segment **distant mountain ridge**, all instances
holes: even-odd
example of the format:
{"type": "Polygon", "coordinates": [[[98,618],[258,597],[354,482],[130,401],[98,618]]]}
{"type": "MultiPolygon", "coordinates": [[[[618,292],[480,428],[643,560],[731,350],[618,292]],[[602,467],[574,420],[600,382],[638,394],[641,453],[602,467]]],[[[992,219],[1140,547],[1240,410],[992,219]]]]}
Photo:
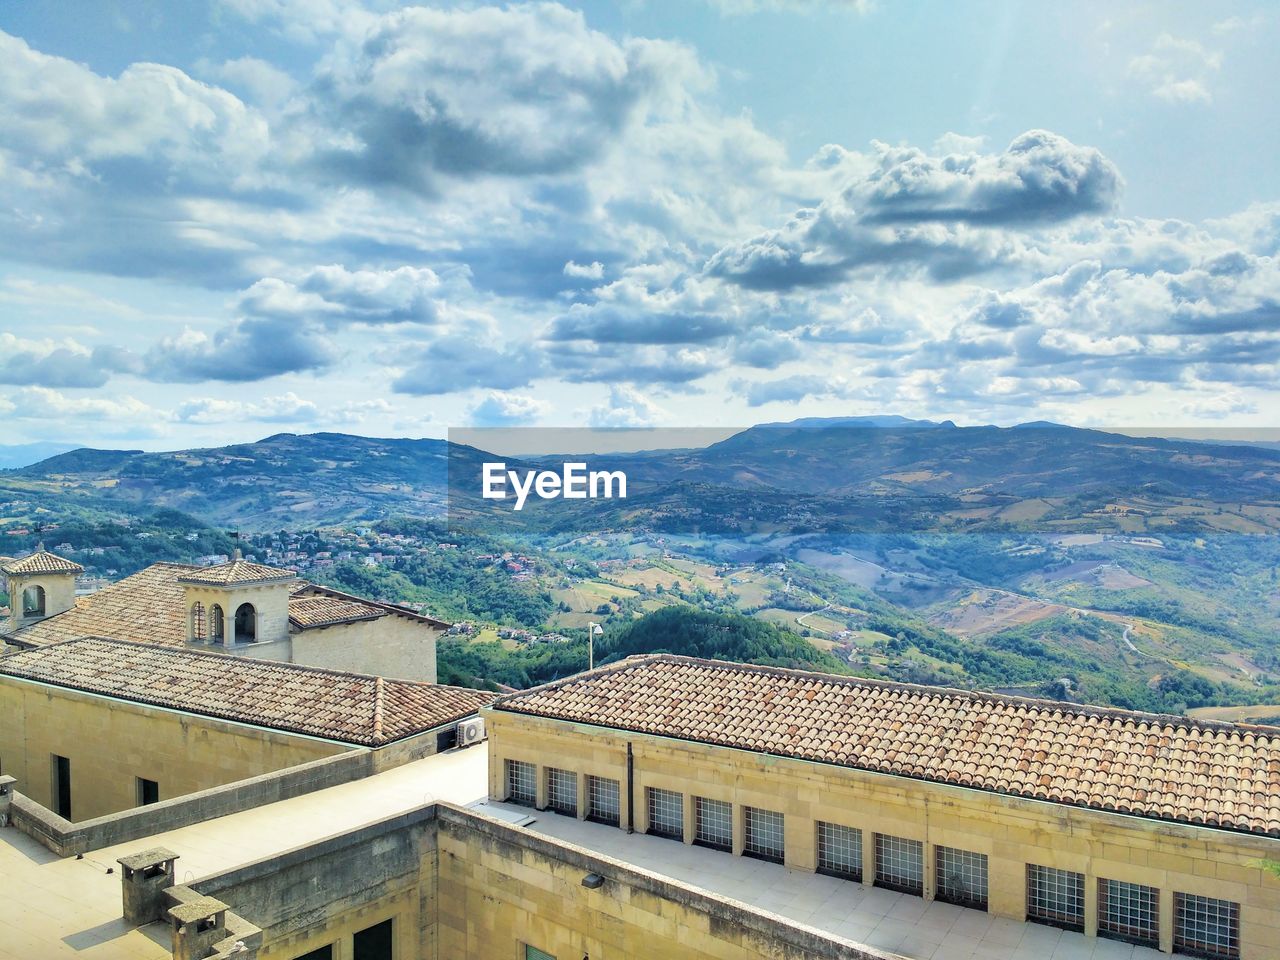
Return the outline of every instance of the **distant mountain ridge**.
{"type": "MultiPolygon", "coordinates": [[[[766,494],[773,498],[812,497],[934,501],[955,506],[989,497],[1005,502],[1141,491],[1154,496],[1213,501],[1280,501],[1280,451],[1261,446],[1224,446],[1195,441],[1140,438],[1041,422],[1006,429],[882,416],[799,420],[754,426],[701,449],[660,451],[625,459],[629,478],[650,497],[688,497],[693,489],[766,494]]],[[[401,515],[440,516],[447,505],[450,454],[478,478],[481,459],[506,459],[434,439],[383,439],[336,433],[280,434],[252,443],[156,453],[131,450],[76,449],[0,475],[0,496],[116,508],[171,507],[220,525],[260,528],[348,523],[401,515]]],[[[586,460],[608,463],[604,455],[586,460]]]]}

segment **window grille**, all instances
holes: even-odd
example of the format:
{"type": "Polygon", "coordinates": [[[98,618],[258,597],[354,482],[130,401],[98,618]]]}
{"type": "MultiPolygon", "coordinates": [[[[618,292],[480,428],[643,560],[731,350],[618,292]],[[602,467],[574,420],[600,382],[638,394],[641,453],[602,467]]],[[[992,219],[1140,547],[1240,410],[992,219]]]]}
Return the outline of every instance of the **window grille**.
{"type": "Polygon", "coordinates": [[[875,834],[876,886],[918,896],[923,896],[923,842],[887,835],[875,834]]]}
{"type": "Polygon", "coordinates": [[[557,960],[554,956],[533,946],[526,944],[524,947],[524,960],[557,960]]]}
{"type": "Polygon", "coordinates": [[[936,899],[957,905],[986,911],[988,904],[988,857],[983,854],[941,846],[935,846],[936,883],[936,899]]]}
{"type": "Polygon", "coordinates": [[[646,788],[648,816],[648,834],[682,841],[684,837],[683,812],[683,793],[650,787],[646,788]]]}
{"type": "Polygon", "coordinates": [[[817,821],[817,872],[858,881],[862,880],[863,851],[861,830],[836,824],[817,821]]]}
{"type": "Polygon", "coordinates": [[[587,819],[614,826],[620,826],[620,787],[618,781],[589,775],[587,779],[587,819]]]}
{"type": "Polygon", "coordinates": [[[1104,879],[1098,879],[1098,936],[1134,943],[1158,946],[1159,890],[1153,887],[1104,879]]]}
{"type": "Polygon", "coordinates": [[[722,850],[732,850],[732,803],[700,797],[695,797],[695,844],[722,850]]]}
{"type": "Polygon", "coordinates": [[[1027,869],[1027,920],[1075,931],[1084,931],[1084,874],[1037,865],[1028,864],[1027,869]]]}
{"type": "Polygon", "coordinates": [[[505,763],[505,774],[507,798],[508,802],[533,807],[536,803],[536,766],[532,763],[507,759],[505,763]]]}
{"type": "Polygon", "coordinates": [[[785,855],[784,830],[784,815],[778,812],[749,807],[743,807],[744,825],[744,855],[783,864],[785,855]]]}
{"type": "Polygon", "coordinates": [[[557,768],[547,768],[547,808],[554,812],[576,817],[577,813],[577,773],[557,768]]]}
{"type": "Polygon", "coordinates": [[[1177,893],[1174,900],[1174,952],[1209,958],[1240,958],[1239,904],[1227,900],[1177,893]]]}

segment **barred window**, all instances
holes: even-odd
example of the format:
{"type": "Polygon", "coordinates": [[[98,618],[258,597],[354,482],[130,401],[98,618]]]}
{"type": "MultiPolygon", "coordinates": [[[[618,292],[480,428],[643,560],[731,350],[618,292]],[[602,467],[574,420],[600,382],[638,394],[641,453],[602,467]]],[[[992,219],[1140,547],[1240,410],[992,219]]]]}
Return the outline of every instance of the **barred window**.
{"type": "Polygon", "coordinates": [[[507,798],[508,802],[533,807],[536,803],[536,766],[532,763],[506,759],[505,764],[505,777],[507,798]]]}
{"type": "Polygon", "coordinates": [[[863,858],[862,833],[860,829],[819,821],[817,825],[817,872],[858,881],[862,880],[862,862],[863,858]]]}
{"type": "Polygon", "coordinates": [[[750,807],[743,807],[744,829],[744,855],[783,864],[785,856],[784,829],[784,817],[782,813],[750,807]]]}
{"type": "Polygon", "coordinates": [[[1174,952],[1209,958],[1240,958],[1239,904],[1227,900],[1177,893],[1174,899],[1174,952]]]}
{"type": "Polygon", "coordinates": [[[547,807],[554,812],[577,817],[577,773],[557,768],[547,768],[547,807]]]}
{"type": "Polygon", "coordinates": [[[620,825],[620,783],[616,780],[587,775],[587,819],[614,826],[620,825]]]}
{"type": "Polygon", "coordinates": [[[1153,887],[1104,879],[1098,879],[1098,935],[1133,943],[1158,946],[1159,890],[1153,887]]]}
{"type": "Polygon", "coordinates": [[[1027,920],[1075,931],[1084,931],[1084,874],[1037,865],[1029,864],[1027,868],[1027,920]]]}
{"type": "Polygon", "coordinates": [[[694,797],[695,815],[695,844],[728,851],[732,849],[732,803],[725,801],[721,801],[700,797],[694,797]]]}
{"type": "Polygon", "coordinates": [[[875,834],[875,844],[876,886],[918,896],[923,896],[923,842],[887,835],[875,834]]]}
{"type": "Polygon", "coordinates": [[[988,857],[983,854],[941,846],[935,846],[936,883],[936,900],[976,909],[986,910],[988,905],[988,857]]]}
{"type": "Polygon", "coordinates": [[[682,841],[684,837],[683,810],[683,793],[650,787],[646,788],[648,816],[648,834],[682,841]]]}
{"type": "Polygon", "coordinates": [[[553,955],[525,943],[524,948],[524,960],[557,960],[553,955]]]}

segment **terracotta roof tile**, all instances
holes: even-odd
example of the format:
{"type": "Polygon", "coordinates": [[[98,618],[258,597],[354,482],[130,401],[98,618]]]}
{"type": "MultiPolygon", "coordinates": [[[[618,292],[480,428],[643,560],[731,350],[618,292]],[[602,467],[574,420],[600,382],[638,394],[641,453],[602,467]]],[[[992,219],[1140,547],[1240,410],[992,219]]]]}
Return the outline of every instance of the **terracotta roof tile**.
{"type": "Polygon", "coordinates": [[[222,586],[284,581],[296,579],[297,575],[293,571],[251,562],[238,557],[225,563],[203,568],[195,568],[189,573],[181,575],[178,579],[183,583],[222,586]]]}
{"type": "Polygon", "coordinates": [[[200,715],[241,722],[365,746],[376,747],[470,715],[495,698],[493,694],[469,689],[331,671],[291,664],[86,637],[0,656],[0,676],[14,677],[200,715]]]}
{"type": "Polygon", "coordinates": [[[20,575],[46,573],[81,573],[84,569],[82,565],[39,548],[35,552],[25,557],[17,559],[5,559],[0,562],[0,570],[9,575],[20,575]]]}
{"type": "Polygon", "coordinates": [[[767,753],[1105,810],[1122,810],[1140,816],[1280,836],[1280,729],[1250,727],[878,681],[661,655],[638,657],[555,683],[500,698],[494,708],[767,753]],[[1209,771],[1230,766],[1231,774],[1212,776],[1209,771]]]}
{"type": "Polygon", "coordinates": [[[322,596],[295,596],[290,598],[288,606],[290,623],[299,629],[306,629],[374,619],[387,615],[385,611],[375,605],[357,600],[351,600],[322,596]]]}

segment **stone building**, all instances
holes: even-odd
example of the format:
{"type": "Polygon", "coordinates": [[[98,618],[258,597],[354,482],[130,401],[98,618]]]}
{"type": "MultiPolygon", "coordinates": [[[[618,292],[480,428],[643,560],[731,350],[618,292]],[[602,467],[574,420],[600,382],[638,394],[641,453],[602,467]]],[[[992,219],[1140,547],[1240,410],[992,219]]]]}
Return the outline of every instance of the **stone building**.
{"type": "MultiPolygon", "coordinates": [[[[1280,881],[1261,866],[1280,857],[1280,730],[656,655],[624,661],[478,707],[490,738],[380,768],[372,750],[342,754],[79,824],[61,822],[33,799],[24,780],[0,786],[0,823],[6,911],[0,911],[0,957],[175,960],[739,960],[1158,960],[1162,953],[1253,960],[1280,958],[1280,881]]],[[[46,661],[44,683],[79,674],[80,656],[46,661]]],[[[210,669],[239,661],[204,655],[210,669]]],[[[377,723],[362,711],[358,729],[377,723]]],[[[316,722],[338,722],[322,708],[316,722]]],[[[148,685],[164,688],[163,670],[148,685]]]]}
{"type": "Polygon", "coordinates": [[[15,597],[8,622],[0,622],[0,640],[25,648],[89,635],[235,655],[435,683],[436,677],[436,641],[449,624],[397,605],[356,597],[300,579],[294,572],[247,561],[237,555],[227,563],[206,567],[160,562],[87,596],[75,597],[75,579],[82,567],[42,549],[20,560],[0,559],[0,565],[15,597]]]}

